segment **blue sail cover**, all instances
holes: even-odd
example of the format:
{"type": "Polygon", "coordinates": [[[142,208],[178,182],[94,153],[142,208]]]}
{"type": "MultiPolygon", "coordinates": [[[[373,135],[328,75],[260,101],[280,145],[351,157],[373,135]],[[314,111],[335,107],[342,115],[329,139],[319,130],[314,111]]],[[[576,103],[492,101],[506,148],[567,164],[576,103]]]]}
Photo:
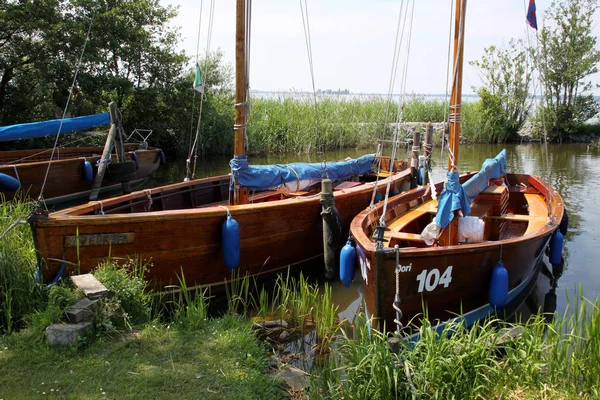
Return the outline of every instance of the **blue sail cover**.
{"type": "MultiPolygon", "coordinates": [[[[61,123],[60,119],[46,121],[21,124],[9,126],[4,126],[0,127],[0,141],[9,141],[36,138],[57,134],[61,123]]],[[[68,133],[98,126],[105,125],[110,123],[109,112],[94,115],[71,118],[67,118],[62,121],[61,133],[68,133]]]]}
{"type": "Polygon", "coordinates": [[[494,159],[486,159],[482,166],[482,169],[461,186],[459,183],[459,174],[448,171],[448,180],[439,198],[438,205],[438,211],[436,215],[436,224],[443,229],[451,222],[454,217],[454,210],[461,210],[464,217],[470,213],[470,205],[478,194],[482,192],[488,185],[490,179],[497,178],[505,175],[506,171],[506,151],[503,149],[494,159]]]}
{"type": "Polygon", "coordinates": [[[320,180],[324,177],[328,176],[332,181],[343,180],[369,172],[375,158],[375,154],[368,154],[355,159],[344,161],[330,162],[326,162],[327,174],[325,172],[325,163],[299,163],[264,165],[249,165],[246,157],[236,157],[230,161],[230,165],[233,177],[237,177],[240,184],[245,187],[251,190],[265,190],[278,187],[284,184],[305,180],[320,180]]]}

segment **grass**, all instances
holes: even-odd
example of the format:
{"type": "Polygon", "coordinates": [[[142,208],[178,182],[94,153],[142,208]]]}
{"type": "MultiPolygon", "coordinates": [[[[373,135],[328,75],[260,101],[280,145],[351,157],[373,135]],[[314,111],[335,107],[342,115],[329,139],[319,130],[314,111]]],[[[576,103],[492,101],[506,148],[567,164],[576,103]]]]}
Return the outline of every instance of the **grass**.
{"type": "MultiPolygon", "coordinates": [[[[66,280],[48,290],[33,280],[34,259],[29,228],[20,225],[8,232],[11,240],[1,242],[2,320],[9,327],[0,338],[0,398],[33,398],[51,395],[63,398],[160,398],[176,396],[183,398],[282,398],[284,389],[268,373],[268,351],[252,330],[252,317],[285,319],[304,341],[306,332],[313,332],[315,362],[311,363],[311,386],[305,395],[318,399],[388,399],[392,398],[455,399],[501,398],[505,399],[600,398],[600,301],[586,301],[582,293],[569,304],[564,315],[549,322],[540,316],[521,324],[509,324],[495,320],[483,322],[468,330],[459,325],[449,324],[440,336],[426,319],[418,328],[421,339],[417,342],[401,342],[399,352],[392,352],[389,342],[390,335],[373,330],[368,321],[360,314],[350,326],[337,319],[337,308],[332,302],[329,285],[321,289],[301,275],[296,279],[280,274],[270,292],[247,277],[239,277],[227,287],[227,311],[219,318],[210,317],[206,292],[189,292],[184,284],[173,296],[150,296],[143,282],[144,266],[132,261],[120,266],[103,262],[95,275],[116,294],[98,310],[98,329],[68,348],[52,348],[44,340],[45,326],[64,319],[62,310],[82,295],[66,280]],[[501,340],[501,327],[519,328],[522,334],[510,341],[501,340]],[[24,271],[17,271],[11,263],[17,263],[24,271]]],[[[29,206],[18,202],[1,204],[4,228],[10,226],[17,216],[25,214],[29,206]]]]}
{"type": "Polygon", "coordinates": [[[34,277],[37,264],[31,231],[28,225],[14,223],[29,216],[33,208],[31,204],[17,200],[9,202],[4,202],[0,194],[0,235],[5,235],[0,240],[0,332],[10,332],[23,326],[25,316],[37,309],[45,302],[45,296],[41,285],[37,284],[34,277]]]}
{"type": "Polygon", "coordinates": [[[343,329],[336,352],[329,357],[329,362],[313,373],[311,398],[349,399],[388,399],[392,398],[457,399],[504,398],[509,399],[550,398],[573,399],[577,398],[596,399],[600,397],[600,303],[586,301],[582,295],[569,311],[549,325],[541,315],[525,323],[512,325],[496,320],[487,321],[468,329],[456,324],[448,325],[440,336],[427,320],[421,321],[420,331],[421,339],[416,343],[402,342],[399,353],[392,352],[388,343],[389,336],[371,329],[364,318],[356,320],[353,335],[343,329]],[[499,327],[519,328],[522,332],[516,339],[504,341],[499,327]]]}
{"type": "Polygon", "coordinates": [[[174,330],[162,325],[149,325],[134,333],[107,336],[102,335],[83,348],[52,348],[43,343],[32,343],[25,333],[0,338],[0,398],[11,399],[26,399],[50,396],[68,399],[105,399],[109,398],[128,399],[150,398],[213,399],[269,399],[282,398],[280,386],[266,374],[267,362],[263,348],[254,335],[247,320],[229,315],[221,319],[215,320],[205,329],[191,332],[174,330]]]}

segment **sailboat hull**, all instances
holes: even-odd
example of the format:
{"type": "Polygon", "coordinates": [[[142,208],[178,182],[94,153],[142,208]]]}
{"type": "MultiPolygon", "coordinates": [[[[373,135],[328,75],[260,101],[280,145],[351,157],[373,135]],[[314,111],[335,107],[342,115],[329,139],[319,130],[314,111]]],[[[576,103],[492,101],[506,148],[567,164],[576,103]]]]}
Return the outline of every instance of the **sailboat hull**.
{"type": "MultiPolygon", "coordinates": [[[[227,208],[240,227],[240,258],[239,273],[257,276],[269,274],[319,256],[323,253],[322,219],[319,194],[282,199],[283,195],[272,190],[250,197],[257,203],[234,206],[226,205],[231,176],[222,176],[175,184],[76,207],[33,219],[31,224],[45,280],[51,280],[58,271],[61,261],[66,261],[71,273],[90,271],[107,258],[122,260],[131,257],[147,263],[148,269],[146,276],[151,282],[159,286],[179,283],[180,277],[184,277],[187,287],[219,286],[232,277],[231,272],[224,266],[221,230],[227,215],[227,208]]],[[[343,235],[347,235],[352,217],[370,204],[374,183],[366,183],[344,189],[334,190],[335,204],[341,218],[343,235]]],[[[384,194],[388,178],[398,187],[410,180],[410,171],[406,170],[378,182],[378,190],[384,194]]]]}
{"type": "MultiPolygon", "coordinates": [[[[405,327],[411,320],[416,323],[425,316],[432,321],[443,321],[482,306],[488,303],[492,271],[500,260],[508,272],[508,291],[513,290],[532,277],[553,233],[562,217],[563,207],[561,197],[539,178],[509,174],[508,179],[514,183],[513,197],[519,198],[523,196],[522,192],[533,191],[533,185],[539,189],[537,196],[542,196],[548,206],[548,222],[529,232],[524,220],[522,234],[512,236],[508,233],[496,240],[486,240],[480,243],[466,243],[450,246],[428,246],[424,243],[419,243],[418,237],[400,234],[396,236],[413,242],[394,242],[400,245],[397,249],[386,244],[377,249],[373,240],[374,222],[382,211],[381,205],[373,210],[365,210],[353,220],[351,232],[365,256],[359,260],[363,282],[363,294],[367,311],[381,328],[395,330],[396,311],[393,306],[396,293],[400,294],[402,317],[401,321],[405,327]],[[521,184],[529,181],[531,189],[516,188],[521,184]]],[[[431,199],[426,188],[419,188],[390,199],[387,221],[391,221],[404,215],[408,216],[416,204],[426,204],[431,199]]],[[[509,207],[522,208],[518,200],[509,200],[509,207]]],[[[517,215],[514,219],[527,219],[526,215],[517,215]]],[[[471,175],[466,175],[460,180],[464,181],[471,175]]]]}
{"type": "MultiPolygon", "coordinates": [[[[86,179],[84,167],[84,162],[88,161],[92,166],[93,177],[97,172],[96,162],[100,159],[103,149],[102,147],[85,147],[83,148],[71,148],[57,150],[53,162],[49,161],[51,150],[36,150],[8,151],[0,153],[0,173],[13,177],[20,182],[21,187],[18,191],[0,190],[6,201],[11,200],[18,195],[35,198],[39,196],[49,164],[51,164],[43,194],[47,205],[56,204],[88,196],[91,190],[93,182],[86,179]]],[[[139,167],[136,172],[136,179],[133,183],[144,180],[157,170],[160,164],[160,149],[153,148],[143,149],[137,149],[137,145],[126,145],[126,159],[132,161],[135,153],[139,167]]],[[[121,184],[107,176],[103,181],[102,192],[121,189],[121,184]]]]}

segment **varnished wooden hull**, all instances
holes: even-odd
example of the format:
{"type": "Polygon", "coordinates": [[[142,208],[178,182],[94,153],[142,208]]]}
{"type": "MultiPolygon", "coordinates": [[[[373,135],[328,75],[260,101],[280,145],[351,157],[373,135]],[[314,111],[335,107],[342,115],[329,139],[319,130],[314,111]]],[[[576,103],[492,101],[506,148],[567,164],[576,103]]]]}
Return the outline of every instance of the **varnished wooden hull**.
{"type": "MultiPolygon", "coordinates": [[[[129,256],[149,262],[148,279],[161,286],[178,283],[179,277],[184,276],[188,287],[221,285],[232,276],[223,263],[221,229],[226,217],[226,210],[217,204],[206,206],[216,194],[227,199],[230,177],[223,176],[196,180],[158,188],[72,208],[34,219],[32,223],[36,247],[46,280],[52,279],[58,271],[61,259],[67,261],[71,272],[79,262],[81,273],[88,272],[108,257],[124,259],[129,256]],[[101,207],[105,210],[111,214],[97,215],[101,207]],[[79,250],[73,243],[78,234],[79,250]],[[134,212],[123,213],[124,207],[134,212]]],[[[322,222],[320,199],[318,195],[227,207],[239,225],[241,234],[241,262],[238,268],[239,273],[257,276],[273,273],[292,265],[320,256],[323,252],[322,222]]],[[[335,203],[343,224],[343,235],[347,235],[352,217],[369,205],[373,191],[373,183],[368,183],[347,189],[334,191],[335,203]]],[[[410,179],[408,170],[392,176],[392,180],[397,186],[410,179]]],[[[378,191],[385,193],[387,179],[378,181],[378,191]]]]}
{"type": "MultiPolygon", "coordinates": [[[[402,322],[405,326],[411,319],[423,317],[425,306],[428,319],[443,321],[488,303],[489,287],[493,269],[501,259],[508,273],[510,291],[532,278],[552,234],[563,216],[562,198],[544,182],[532,176],[549,205],[550,222],[536,231],[514,238],[451,246],[429,247],[406,247],[397,249],[384,246],[377,250],[371,236],[371,224],[382,212],[381,204],[373,210],[364,210],[352,222],[351,233],[366,256],[359,262],[363,281],[363,295],[368,313],[375,318],[381,328],[384,322],[387,330],[397,329],[394,321],[396,314],[393,305],[396,292],[396,265],[401,265],[398,284],[403,316],[402,322]]],[[[395,208],[428,195],[424,187],[390,198],[388,220],[392,217],[395,208]]],[[[520,181],[527,181],[529,177],[513,175],[520,181]]]]}
{"type": "MultiPolygon", "coordinates": [[[[44,197],[47,204],[54,204],[88,196],[93,183],[85,179],[83,164],[86,159],[92,164],[94,177],[97,171],[96,163],[100,158],[103,149],[99,147],[87,147],[85,148],[75,148],[61,149],[55,153],[55,158],[51,164],[44,190],[44,197]]],[[[0,190],[6,201],[13,199],[19,193],[23,196],[38,198],[48,167],[51,150],[25,150],[19,151],[1,152],[0,157],[0,172],[18,179],[21,183],[21,188],[16,192],[0,190]]],[[[161,161],[160,149],[151,148],[147,149],[137,149],[128,144],[126,155],[127,160],[132,160],[134,151],[138,159],[139,167],[136,172],[136,180],[148,178],[159,166],[161,161]]],[[[107,175],[102,184],[103,192],[112,189],[118,190],[121,186],[119,182],[111,181],[107,175]]]]}

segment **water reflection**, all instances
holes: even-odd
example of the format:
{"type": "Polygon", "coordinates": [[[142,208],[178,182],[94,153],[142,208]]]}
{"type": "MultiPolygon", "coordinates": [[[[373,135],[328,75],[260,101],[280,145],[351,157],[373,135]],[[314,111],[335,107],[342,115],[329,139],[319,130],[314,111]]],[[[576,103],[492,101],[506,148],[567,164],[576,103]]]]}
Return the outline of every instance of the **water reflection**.
{"type": "MultiPolygon", "coordinates": [[[[494,157],[503,147],[507,149],[507,171],[540,175],[562,194],[569,214],[569,231],[565,238],[565,271],[555,292],[558,297],[557,312],[562,313],[566,306],[564,288],[572,297],[580,284],[587,298],[596,298],[600,292],[600,269],[594,267],[600,256],[600,247],[598,231],[600,224],[600,215],[596,203],[600,198],[600,190],[595,183],[596,177],[600,176],[599,150],[595,147],[588,149],[585,144],[576,144],[548,145],[547,149],[543,144],[536,143],[523,145],[479,144],[462,146],[460,156],[460,171],[478,170],[486,158],[494,157]]],[[[357,149],[347,149],[323,154],[277,154],[258,157],[250,157],[250,162],[254,164],[286,163],[298,161],[309,162],[319,162],[324,159],[330,160],[363,155],[368,151],[357,149]]],[[[360,304],[360,286],[356,282],[347,289],[337,282],[332,282],[335,300],[340,307],[340,318],[348,318],[355,313],[360,304]]],[[[181,160],[176,162],[171,161],[157,172],[148,187],[182,181],[185,174],[185,161],[181,160]]],[[[198,159],[197,178],[229,173],[229,156],[215,156],[198,159]]],[[[444,179],[447,160],[445,155],[440,155],[440,148],[435,148],[433,154],[433,179],[437,181],[444,179]]],[[[540,274],[541,285],[546,285],[546,289],[540,288],[542,296],[547,293],[551,283],[546,276],[540,274]]],[[[402,158],[408,158],[408,150],[401,149],[398,155],[402,158]]]]}

